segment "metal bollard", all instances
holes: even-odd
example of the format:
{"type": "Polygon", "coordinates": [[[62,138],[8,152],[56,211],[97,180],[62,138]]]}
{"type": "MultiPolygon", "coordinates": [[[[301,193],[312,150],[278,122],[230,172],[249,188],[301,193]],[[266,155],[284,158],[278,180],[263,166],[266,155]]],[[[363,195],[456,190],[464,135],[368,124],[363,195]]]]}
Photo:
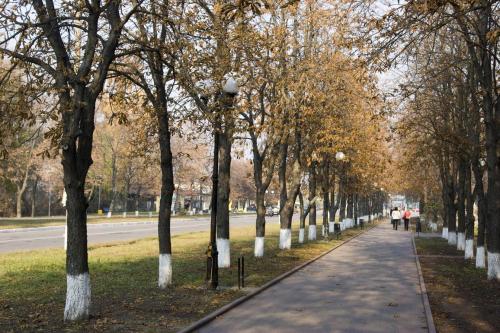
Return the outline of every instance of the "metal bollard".
{"type": "Polygon", "coordinates": [[[238,261],[238,278],[237,276],[238,282],[238,289],[242,288],[241,287],[241,272],[240,274],[241,270],[241,259],[239,256],[238,261]]]}
{"type": "Polygon", "coordinates": [[[244,274],[244,256],[240,256],[238,259],[238,289],[244,288],[245,287],[244,274]]]}

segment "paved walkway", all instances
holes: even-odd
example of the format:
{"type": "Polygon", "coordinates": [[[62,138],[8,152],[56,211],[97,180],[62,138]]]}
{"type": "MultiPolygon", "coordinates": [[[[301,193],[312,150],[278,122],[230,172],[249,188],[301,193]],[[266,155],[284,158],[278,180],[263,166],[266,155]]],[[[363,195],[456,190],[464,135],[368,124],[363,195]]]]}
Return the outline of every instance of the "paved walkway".
{"type": "Polygon", "coordinates": [[[249,300],[203,327],[199,332],[385,332],[427,332],[427,326],[411,239],[411,234],[402,230],[394,231],[389,223],[385,223],[360,236],[249,300]]]}

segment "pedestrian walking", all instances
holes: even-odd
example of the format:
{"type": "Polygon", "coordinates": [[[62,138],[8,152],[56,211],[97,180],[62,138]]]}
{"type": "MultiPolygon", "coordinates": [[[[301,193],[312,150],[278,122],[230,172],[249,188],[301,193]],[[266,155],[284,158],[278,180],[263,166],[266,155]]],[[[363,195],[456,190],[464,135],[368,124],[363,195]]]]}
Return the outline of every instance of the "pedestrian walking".
{"type": "Polygon", "coordinates": [[[409,221],[411,216],[411,212],[407,209],[406,209],[403,214],[404,228],[405,231],[408,231],[409,229],[409,221]]]}
{"type": "Polygon", "coordinates": [[[394,208],[391,208],[389,213],[389,217],[392,225],[393,227],[394,230],[394,220],[392,218],[392,214],[394,210],[394,208]]]}
{"type": "Polygon", "coordinates": [[[393,230],[397,230],[398,228],[398,224],[400,223],[401,217],[401,213],[398,208],[399,207],[395,207],[391,214],[391,217],[393,225],[393,230]]]}

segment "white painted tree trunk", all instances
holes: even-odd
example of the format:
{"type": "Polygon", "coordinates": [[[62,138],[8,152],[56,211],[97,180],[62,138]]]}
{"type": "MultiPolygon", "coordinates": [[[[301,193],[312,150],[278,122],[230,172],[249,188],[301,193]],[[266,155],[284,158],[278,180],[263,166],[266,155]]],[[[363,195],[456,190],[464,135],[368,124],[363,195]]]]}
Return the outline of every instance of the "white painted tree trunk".
{"type": "Polygon", "coordinates": [[[300,244],[304,243],[304,235],[305,233],[304,228],[300,228],[299,231],[299,240],[298,240],[300,244]]]}
{"type": "Polygon", "coordinates": [[[468,239],[466,240],[465,241],[465,259],[472,259],[474,256],[474,240],[472,239],[468,239]]]}
{"type": "Polygon", "coordinates": [[[107,218],[111,218],[112,214],[112,212],[110,211],[108,211],[107,216],[107,218]]]}
{"type": "Polygon", "coordinates": [[[291,249],[291,229],[280,229],[279,248],[283,250],[290,249],[291,249]]]}
{"type": "Polygon", "coordinates": [[[456,232],[448,232],[448,244],[452,245],[456,245],[457,243],[457,236],[456,232]]]}
{"type": "Polygon", "coordinates": [[[442,232],[442,238],[447,239],[448,239],[448,227],[443,227],[442,232]]]}
{"type": "Polygon", "coordinates": [[[308,240],[311,241],[315,241],[317,236],[317,232],[316,225],[309,225],[308,230],[308,240]]]}
{"type": "Polygon", "coordinates": [[[123,212],[123,216],[124,218],[127,217],[127,212],[123,212]]]}
{"type": "Polygon", "coordinates": [[[465,233],[457,233],[457,250],[464,251],[465,249],[465,233]]]}
{"type": "Polygon", "coordinates": [[[135,215],[136,217],[139,216],[139,211],[135,211],[135,215]]]}
{"type": "Polygon", "coordinates": [[[218,267],[221,268],[229,268],[230,266],[230,243],[229,239],[217,238],[216,243],[217,241],[218,259],[218,267]]]}
{"type": "Polygon", "coordinates": [[[476,252],[476,268],[485,268],[485,250],[483,246],[479,247],[477,247],[476,252]]]}
{"type": "Polygon", "coordinates": [[[72,321],[86,319],[89,317],[90,310],[91,296],[90,276],[89,276],[88,272],[80,275],[67,275],[67,285],[66,300],[64,312],[64,321],[72,321]]]}
{"type": "Polygon", "coordinates": [[[160,289],[164,289],[168,286],[172,284],[172,268],[171,255],[169,254],[160,254],[159,257],[159,272],[158,285],[160,289]]]}
{"type": "Polygon", "coordinates": [[[256,237],[255,240],[254,256],[259,258],[264,256],[264,237],[256,237]]]}
{"type": "Polygon", "coordinates": [[[488,265],[488,279],[500,281],[500,253],[492,253],[488,251],[488,257],[487,255],[488,265]]]}
{"type": "Polygon", "coordinates": [[[328,222],[328,227],[329,233],[333,233],[334,231],[334,222],[328,222]]]}

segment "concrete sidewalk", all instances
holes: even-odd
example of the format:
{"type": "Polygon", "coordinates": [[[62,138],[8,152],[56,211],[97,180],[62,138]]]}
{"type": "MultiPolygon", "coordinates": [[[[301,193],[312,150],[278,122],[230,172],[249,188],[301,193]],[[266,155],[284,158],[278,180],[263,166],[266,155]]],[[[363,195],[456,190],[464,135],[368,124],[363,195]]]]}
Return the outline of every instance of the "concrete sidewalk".
{"type": "Polygon", "coordinates": [[[198,331],[203,332],[388,332],[424,332],[428,330],[420,288],[419,278],[412,246],[411,233],[399,230],[394,232],[389,223],[385,223],[360,236],[249,300],[219,317],[198,331]]]}

